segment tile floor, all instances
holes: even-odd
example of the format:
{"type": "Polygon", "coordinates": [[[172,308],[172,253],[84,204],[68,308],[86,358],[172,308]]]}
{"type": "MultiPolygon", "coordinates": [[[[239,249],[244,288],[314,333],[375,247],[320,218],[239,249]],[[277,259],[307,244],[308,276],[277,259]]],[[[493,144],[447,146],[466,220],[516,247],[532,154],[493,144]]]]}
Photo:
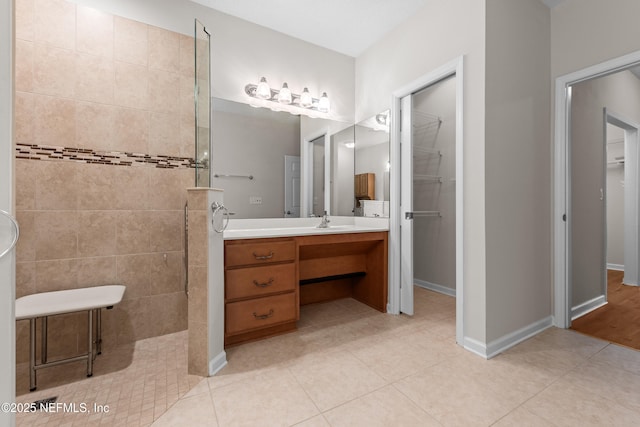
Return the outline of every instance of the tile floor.
{"type": "MultiPolygon", "coordinates": [[[[414,317],[384,315],[352,300],[303,307],[298,332],[228,349],[228,366],[212,378],[189,377],[179,365],[170,376],[159,369],[169,359],[186,364],[185,334],[181,333],[136,343],[132,364],[122,370],[42,392],[43,396],[58,392],[62,402],[114,402],[112,412],[105,416],[79,414],[60,417],[37,413],[18,416],[18,425],[147,425],[155,419],[154,426],[487,426],[631,426],[640,425],[640,353],[568,330],[550,329],[487,362],[454,344],[455,302],[452,298],[416,288],[416,313],[414,317]],[[155,346],[158,352],[142,350],[146,346],[155,346]],[[167,343],[171,350],[163,356],[167,343]],[[189,392],[183,391],[197,381],[189,392]]],[[[32,395],[19,396],[19,401],[33,401],[32,395]]]]}

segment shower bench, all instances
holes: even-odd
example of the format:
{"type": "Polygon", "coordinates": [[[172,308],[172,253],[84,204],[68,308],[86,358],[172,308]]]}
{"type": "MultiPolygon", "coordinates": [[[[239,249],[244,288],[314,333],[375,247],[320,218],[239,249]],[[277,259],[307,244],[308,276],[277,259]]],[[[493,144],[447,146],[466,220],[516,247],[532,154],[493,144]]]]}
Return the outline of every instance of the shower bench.
{"type": "Polygon", "coordinates": [[[36,390],[36,372],[40,369],[87,359],[87,377],[91,377],[93,373],[93,361],[96,354],[101,354],[101,308],[110,309],[121,301],[126,287],[122,285],[107,285],[102,286],[38,293],[18,298],[15,303],[15,312],[16,320],[30,320],[30,352],[29,359],[30,391],[36,390]],[[78,312],[87,311],[88,319],[87,353],[73,357],[47,362],[47,320],[49,316],[78,312]],[[39,317],[41,321],[41,362],[36,365],[36,321],[39,317]],[[93,326],[94,315],[96,322],[96,350],[94,355],[93,326]]]}

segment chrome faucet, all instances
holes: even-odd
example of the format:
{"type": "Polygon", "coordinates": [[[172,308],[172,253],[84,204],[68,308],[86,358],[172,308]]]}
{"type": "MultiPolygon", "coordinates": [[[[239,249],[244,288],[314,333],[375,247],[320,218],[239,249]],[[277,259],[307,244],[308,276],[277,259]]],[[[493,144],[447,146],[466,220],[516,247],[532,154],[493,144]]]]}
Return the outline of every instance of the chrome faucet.
{"type": "Polygon", "coordinates": [[[321,223],[316,227],[318,228],[329,228],[329,225],[330,221],[326,211],[325,211],[323,216],[322,217],[321,223]]]}

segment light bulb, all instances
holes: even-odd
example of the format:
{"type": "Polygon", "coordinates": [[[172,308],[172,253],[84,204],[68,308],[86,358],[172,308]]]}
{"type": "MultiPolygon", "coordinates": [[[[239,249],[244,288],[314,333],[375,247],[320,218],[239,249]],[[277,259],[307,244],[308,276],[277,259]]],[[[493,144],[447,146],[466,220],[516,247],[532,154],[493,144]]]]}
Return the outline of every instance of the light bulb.
{"type": "Polygon", "coordinates": [[[326,92],[323,92],[318,104],[318,111],[324,113],[328,113],[330,109],[330,104],[329,99],[326,92]]]}
{"type": "Polygon", "coordinates": [[[267,82],[265,77],[262,77],[256,89],[256,97],[263,99],[270,99],[271,97],[271,90],[267,82]]]}
{"type": "Polygon", "coordinates": [[[311,95],[308,90],[309,89],[305,87],[300,97],[299,103],[301,107],[306,108],[310,108],[313,104],[313,100],[311,95]]]}
{"type": "Polygon", "coordinates": [[[352,142],[347,142],[345,143],[345,147],[351,149],[355,147],[355,142],[351,141],[352,142]]]}
{"type": "Polygon", "coordinates": [[[278,97],[278,102],[282,103],[283,104],[291,104],[292,100],[292,97],[290,89],[288,87],[287,83],[285,82],[279,92],[278,97]]]}

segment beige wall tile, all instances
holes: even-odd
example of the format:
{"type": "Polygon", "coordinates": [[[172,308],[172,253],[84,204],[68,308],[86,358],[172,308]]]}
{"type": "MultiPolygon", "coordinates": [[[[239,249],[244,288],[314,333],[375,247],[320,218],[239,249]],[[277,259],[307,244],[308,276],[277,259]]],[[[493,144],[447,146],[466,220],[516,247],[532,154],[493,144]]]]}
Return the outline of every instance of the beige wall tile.
{"type": "Polygon", "coordinates": [[[32,93],[16,92],[14,100],[15,117],[14,118],[14,138],[16,143],[34,144],[35,140],[35,128],[34,124],[35,120],[35,97],[32,93]]]}
{"type": "Polygon", "coordinates": [[[75,49],[76,23],[76,4],[62,0],[35,0],[35,41],[41,42],[45,42],[54,46],[69,49],[75,49]]]}
{"type": "Polygon", "coordinates": [[[150,117],[151,123],[149,137],[149,150],[150,154],[157,155],[180,156],[181,152],[180,135],[180,119],[178,115],[174,113],[165,113],[151,112],[150,117]]]}
{"type": "Polygon", "coordinates": [[[114,101],[117,106],[127,107],[141,109],[147,109],[148,104],[149,74],[147,68],[143,66],[116,61],[115,64],[115,82],[114,101]]]}
{"type": "Polygon", "coordinates": [[[116,283],[116,256],[110,256],[108,257],[84,258],[78,259],[77,287],[89,287],[114,284],[116,283]]]}
{"type": "Polygon", "coordinates": [[[71,100],[39,95],[35,95],[35,125],[34,142],[41,144],[59,146],[69,146],[75,144],[75,102],[71,100]]]}
{"type": "Polygon", "coordinates": [[[140,153],[149,153],[149,149],[148,145],[150,120],[148,111],[126,108],[116,107],[115,125],[115,129],[113,141],[113,151],[140,153]]]}
{"type": "Polygon", "coordinates": [[[179,103],[175,101],[179,99],[179,74],[175,72],[171,72],[155,69],[150,69],[148,81],[149,85],[148,98],[148,106],[151,111],[171,113],[179,113],[179,103]]]}
{"type": "Polygon", "coordinates": [[[189,265],[191,267],[203,267],[207,265],[208,259],[208,243],[207,220],[207,211],[190,211],[188,227],[189,233],[188,245],[189,265]]]}
{"type": "Polygon", "coordinates": [[[156,253],[151,256],[150,273],[150,295],[153,295],[184,292],[184,275],[183,256],[182,252],[170,252],[168,253],[156,253]]]}
{"type": "Polygon", "coordinates": [[[114,100],[115,74],[113,61],[111,59],[92,55],[79,53],[77,55],[76,62],[75,99],[80,100],[96,102],[106,104],[113,104],[114,100]]]}
{"type": "Polygon", "coordinates": [[[14,164],[15,168],[16,208],[18,210],[31,210],[35,209],[36,179],[33,172],[34,166],[34,161],[20,159],[16,159],[14,164]]]}
{"type": "Polygon", "coordinates": [[[41,94],[58,96],[71,98],[74,96],[76,75],[76,54],[71,50],[48,45],[41,43],[35,43],[34,48],[33,87],[34,92],[41,94]]]}
{"type": "Polygon", "coordinates": [[[208,201],[208,190],[188,190],[188,206],[190,211],[199,210],[209,210],[208,201]]]}
{"type": "Polygon", "coordinates": [[[36,248],[36,260],[51,260],[69,258],[75,258],[77,255],[77,211],[35,211],[35,218],[36,248]]]}
{"type": "Polygon", "coordinates": [[[148,213],[141,211],[119,211],[117,214],[117,238],[116,249],[118,254],[123,255],[128,254],[145,253],[149,253],[149,232],[148,213]]]}
{"type": "Polygon", "coordinates": [[[16,265],[16,298],[36,293],[36,266],[35,262],[18,262],[16,265]]]}
{"type": "Polygon", "coordinates": [[[194,57],[195,53],[194,38],[189,36],[184,35],[180,34],[180,74],[190,79],[191,81],[191,85],[193,88],[193,82],[195,71],[195,61],[194,57]]]}
{"type": "Polygon", "coordinates": [[[114,20],[114,56],[116,60],[144,66],[148,66],[148,26],[142,23],[124,18],[116,16],[114,20]]]}
{"type": "Polygon", "coordinates": [[[180,34],[157,27],[153,26],[148,26],[149,69],[158,69],[171,72],[176,73],[180,70],[180,34]]]}
{"type": "Polygon", "coordinates": [[[35,261],[36,257],[36,238],[37,236],[35,228],[35,213],[31,211],[16,211],[16,219],[20,228],[20,237],[17,243],[16,251],[17,262],[35,261]]]}
{"type": "Polygon", "coordinates": [[[34,43],[30,41],[26,41],[17,39],[15,43],[15,89],[18,91],[22,91],[29,92],[33,91],[34,67],[34,43]]]}
{"type": "Polygon", "coordinates": [[[149,177],[148,168],[143,167],[110,166],[115,169],[113,173],[114,198],[112,201],[112,209],[129,210],[141,210],[148,208],[148,188],[149,184],[148,177],[149,177]]]}
{"type": "Polygon", "coordinates": [[[204,376],[208,375],[208,362],[207,337],[207,323],[195,323],[189,325],[188,336],[189,349],[188,358],[188,372],[193,375],[200,375],[204,376]]]}
{"type": "Polygon", "coordinates": [[[149,202],[149,208],[159,210],[182,210],[186,202],[187,193],[185,188],[193,186],[192,177],[194,172],[186,169],[170,169],[154,168],[149,170],[149,183],[150,181],[149,193],[150,197],[149,202]]]}
{"type": "Polygon", "coordinates": [[[189,325],[197,323],[206,323],[208,318],[208,300],[207,277],[207,267],[189,267],[188,321],[189,325]]]}
{"type": "Polygon", "coordinates": [[[34,40],[34,21],[35,17],[34,0],[15,0],[15,35],[17,39],[32,41],[34,40]]]}
{"type": "Polygon", "coordinates": [[[194,158],[195,156],[195,131],[194,127],[181,126],[180,140],[181,152],[181,157],[194,158]]]}
{"type": "Polygon", "coordinates": [[[114,44],[114,16],[98,10],[78,5],[77,12],[76,47],[77,51],[109,58],[113,58],[114,44]]]}
{"type": "Polygon", "coordinates": [[[116,255],[116,212],[112,211],[78,211],[78,257],[84,257],[116,255]]]}
{"type": "Polygon", "coordinates": [[[153,297],[154,301],[153,310],[157,318],[158,323],[161,328],[155,335],[162,335],[176,332],[187,329],[187,298],[184,291],[168,294],[164,294],[153,297]]]}
{"type": "Polygon", "coordinates": [[[41,261],[36,262],[36,290],[38,293],[68,289],[73,289],[77,288],[78,266],[78,259],[59,259],[61,260],[41,261]]]}
{"type": "Polygon", "coordinates": [[[37,161],[33,163],[32,172],[35,176],[36,184],[36,191],[35,195],[36,209],[41,210],[76,210],[78,206],[78,185],[78,167],[76,163],[61,161],[37,161]]]}
{"type": "Polygon", "coordinates": [[[116,190],[113,185],[115,181],[115,175],[117,167],[108,165],[86,164],[78,164],[78,179],[80,184],[78,205],[80,210],[110,210],[114,209],[113,202],[116,196],[116,190]]]}
{"type": "Polygon", "coordinates": [[[156,252],[160,252],[181,251],[183,246],[182,239],[182,230],[184,227],[184,211],[149,211],[150,233],[150,239],[151,251],[156,252]]]}
{"type": "Polygon", "coordinates": [[[191,121],[191,126],[194,127],[195,125],[195,112],[194,81],[193,76],[180,76],[179,85],[180,85],[179,89],[180,93],[179,97],[180,101],[180,114],[183,116],[189,117],[191,121]]]}
{"type": "Polygon", "coordinates": [[[127,299],[139,298],[151,294],[150,286],[151,282],[150,276],[151,268],[151,261],[154,255],[152,254],[142,254],[138,255],[126,255],[117,257],[117,283],[127,286],[124,298],[127,299]]]}
{"type": "Polygon", "coordinates": [[[111,151],[116,132],[115,122],[116,120],[116,107],[102,104],[85,102],[77,102],[76,107],[76,146],[81,147],[104,151],[111,151]]]}

